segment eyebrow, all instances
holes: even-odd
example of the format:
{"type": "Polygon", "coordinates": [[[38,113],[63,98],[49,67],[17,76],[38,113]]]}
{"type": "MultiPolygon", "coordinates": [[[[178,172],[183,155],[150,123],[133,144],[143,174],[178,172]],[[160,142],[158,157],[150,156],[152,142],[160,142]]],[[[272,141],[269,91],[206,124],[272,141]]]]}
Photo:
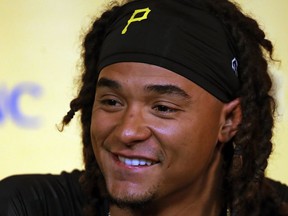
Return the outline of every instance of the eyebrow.
{"type": "Polygon", "coordinates": [[[97,88],[102,87],[107,87],[113,89],[118,89],[118,90],[122,88],[120,83],[119,83],[116,81],[106,78],[100,78],[98,81],[96,86],[97,88]]]}
{"type": "Polygon", "coordinates": [[[165,85],[166,84],[162,85],[163,84],[159,85],[158,84],[156,85],[148,85],[143,88],[150,92],[156,92],[154,93],[165,95],[163,94],[170,95],[175,95],[180,96],[186,99],[190,99],[191,98],[184,90],[177,86],[169,84],[165,85]]]}
{"type": "MultiPolygon", "coordinates": [[[[191,99],[191,98],[184,90],[179,87],[175,85],[167,84],[150,84],[152,85],[148,85],[144,86],[144,90],[148,91],[149,92],[158,94],[163,95],[174,95],[182,97],[186,99],[191,99]]],[[[102,87],[107,87],[113,89],[118,90],[122,89],[122,86],[119,82],[103,77],[99,79],[97,83],[97,88],[102,87]]]]}

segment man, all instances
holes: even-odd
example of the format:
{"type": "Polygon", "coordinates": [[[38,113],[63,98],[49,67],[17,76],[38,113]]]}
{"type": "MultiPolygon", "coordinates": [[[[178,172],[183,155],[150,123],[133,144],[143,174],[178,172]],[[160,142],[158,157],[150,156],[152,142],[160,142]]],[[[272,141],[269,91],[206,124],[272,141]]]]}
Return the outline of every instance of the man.
{"type": "Polygon", "coordinates": [[[114,215],[243,215],[285,215],[283,204],[264,177],[264,173],[272,147],[271,141],[273,121],[274,101],[269,92],[271,88],[271,80],[268,74],[266,56],[272,56],[273,46],[254,20],[242,14],[235,5],[225,0],[210,1],[182,0],[138,0],[106,11],[93,25],[84,42],[84,70],[81,87],[78,97],[71,102],[71,110],[63,120],[64,125],[69,122],[75,111],[80,110],[83,130],[84,156],[86,168],[82,180],[90,199],[87,209],[93,215],[99,215],[101,211],[114,215]],[[101,208],[105,200],[109,203],[105,210],[101,208]]]}
{"type": "Polygon", "coordinates": [[[225,205],[221,199],[225,192],[218,186],[223,184],[222,153],[223,145],[234,136],[241,118],[241,112],[238,98],[229,103],[224,104],[207,92],[189,80],[175,73],[163,68],[149,64],[127,62],[109,65],[100,72],[96,89],[96,94],[92,114],[91,132],[93,149],[100,168],[103,173],[108,191],[116,205],[111,205],[111,215],[215,215],[219,215],[225,205]],[[118,208],[120,205],[127,208],[118,208]]]}
{"type": "Polygon", "coordinates": [[[268,74],[266,56],[271,57],[273,46],[254,20],[246,16],[233,4],[225,0],[136,0],[108,10],[95,21],[83,44],[84,69],[79,94],[70,104],[71,109],[63,120],[63,125],[68,124],[76,111],[81,111],[81,118],[85,168],[80,180],[85,194],[84,215],[138,216],[147,215],[164,216],[179,215],[208,216],[287,215],[288,211],[284,196],[275,190],[274,183],[264,177],[264,173],[272,146],[271,140],[273,123],[274,99],[270,96],[271,80],[268,74]]]}

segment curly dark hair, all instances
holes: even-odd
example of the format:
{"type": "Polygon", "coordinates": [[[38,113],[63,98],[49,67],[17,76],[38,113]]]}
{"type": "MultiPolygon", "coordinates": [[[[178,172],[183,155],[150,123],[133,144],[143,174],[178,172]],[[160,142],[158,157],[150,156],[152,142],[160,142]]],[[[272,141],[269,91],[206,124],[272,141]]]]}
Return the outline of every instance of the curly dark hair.
{"type": "MultiPolygon", "coordinates": [[[[268,70],[268,62],[272,60],[273,46],[271,42],[265,38],[265,34],[254,19],[242,13],[240,7],[226,0],[202,0],[211,13],[221,21],[230,33],[237,49],[237,56],[239,63],[238,69],[240,84],[240,88],[238,94],[241,100],[242,120],[237,133],[231,142],[226,145],[223,152],[223,157],[225,161],[225,172],[223,189],[226,193],[225,200],[227,204],[231,209],[233,216],[280,215],[288,215],[284,210],[284,206],[266,180],[264,174],[269,156],[272,150],[272,145],[271,141],[275,108],[275,103],[271,93],[272,82],[268,70]]],[[[80,111],[81,116],[83,151],[85,166],[85,171],[80,180],[84,190],[87,194],[88,202],[84,210],[85,215],[105,215],[107,195],[104,180],[93,153],[90,135],[91,114],[94,100],[98,75],[97,66],[99,55],[106,31],[109,26],[111,20],[121,5],[114,5],[100,16],[102,17],[96,19],[83,42],[83,71],[78,96],[70,102],[70,110],[63,119],[63,126],[67,125],[73,117],[75,112],[80,111]]]]}

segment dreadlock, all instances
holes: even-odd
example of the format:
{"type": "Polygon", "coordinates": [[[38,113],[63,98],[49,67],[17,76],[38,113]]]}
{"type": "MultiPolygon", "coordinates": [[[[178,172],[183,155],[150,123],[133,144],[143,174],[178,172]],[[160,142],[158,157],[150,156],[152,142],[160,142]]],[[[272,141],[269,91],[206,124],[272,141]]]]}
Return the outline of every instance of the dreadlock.
{"type": "Polygon", "coordinates": [[[239,93],[241,99],[242,117],[242,121],[238,128],[238,132],[234,140],[234,144],[241,153],[241,165],[239,166],[238,153],[233,157],[231,165],[226,177],[229,184],[227,190],[231,191],[228,195],[227,201],[235,215],[239,216],[250,215],[260,215],[261,191],[263,180],[268,158],[272,150],[272,143],[271,143],[273,123],[273,119],[275,108],[275,103],[273,97],[269,94],[272,86],[272,82],[268,73],[267,56],[272,60],[273,47],[271,42],[265,38],[265,34],[259,27],[256,21],[240,12],[239,7],[227,1],[218,0],[213,2],[208,2],[211,12],[222,21],[233,37],[238,50],[239,70],[239,78],[241,86],[239,93]]]}
{"type": "MultiPolygon", "coordinates": [[[[282,215],[286,213],[280,214],[281,204],[275,193],[265,181],[264,172],[267,165],[267,161],[272,150],[272,143],[271,143],[275,103],[273,98],[270,94],[272,83],[271,79],[268,73],[268,60],[272,60],[273,46],[271,42],[265,38],[265,34],[259,27],[256,21],[248,16],[243,14],[237,5],[226,0],[205,0],[205,3],[210,12],[221,21],[230,33],[233,38],[237,52],[239,64],[238,71],[239,75],[240,87],[238,94],[241,100],[242,116],[242,121],[239,126],[238,131],[232,142],[226,144],[223,154],[225,162],[225,172],[223,189],[226,191],[226,203],[231,208],[233,216],[282,215]],[[269,206],[263,204],[268,200],[269,206]]],[[[73,117],[75,112],[80,111],[81,115],[83,150],[85,167],[85,171],[80,180],[84,190],[87,194],[88,202],[84,210],[85,215],[91,215],[105,215],[105,210],[107,194],[104,180],[93,153],[90,135],[91,114],[96,90],[97,72],[97,64],[101,48],[109,22],[121,6],[115,4],[112,8],[103,13],[101,17],[94,22],[84,40],[82,57],[83,59],[83,70],[79,93],[77,97],[70,102],[70,110],[63,119],[63,125],[67,125],[73,117]]]]}

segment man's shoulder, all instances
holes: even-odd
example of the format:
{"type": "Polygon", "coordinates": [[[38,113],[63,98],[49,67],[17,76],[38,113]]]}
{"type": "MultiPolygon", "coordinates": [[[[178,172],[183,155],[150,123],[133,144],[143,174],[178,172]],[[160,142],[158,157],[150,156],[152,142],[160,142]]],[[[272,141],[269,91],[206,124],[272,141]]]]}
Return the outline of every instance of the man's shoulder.
{"type": "Polygon", "coordinates": [[[279,181],[272,179],[268,178],[266,179],[268,183],[269,183],[271,187],[272,186],[281,200],[281,201],[286,202],[288,203],[288,185],[285,184],[279,181]]]}
{"type": "Polygon", "coordinates": [[[84,199],[78,180],[81,174],[80,170],[75,170],[72,172],[63,172],[59,175],[45,174],[14,175],[6,178],[0,181],[0,208],[1,216],[22,216],[27,215],[32,216],[47,215],[52,216],[77,215],[81,215],[81,210],[83,205],[84,199]]]}

